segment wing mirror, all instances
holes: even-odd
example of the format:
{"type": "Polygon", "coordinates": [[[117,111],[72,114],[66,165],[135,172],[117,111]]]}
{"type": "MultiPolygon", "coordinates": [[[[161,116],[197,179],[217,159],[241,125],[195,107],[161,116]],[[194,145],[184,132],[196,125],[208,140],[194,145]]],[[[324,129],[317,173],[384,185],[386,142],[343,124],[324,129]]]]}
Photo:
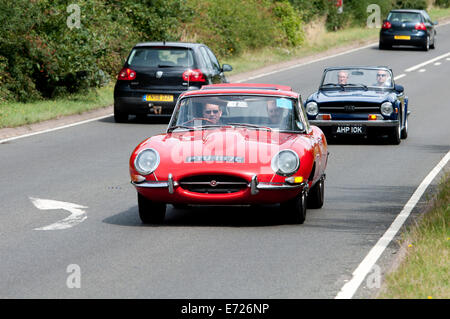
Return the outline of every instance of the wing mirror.
{"type": "Polygon", "coordinates": [[[436,21],[432,23],[435,25],[438,25],[438,21],[436,21]]]}
{"type": "Polygon", "coordinates": [[[222,72],[229,72],[233,70],[232,66],[228,64],[223,64],[222,67],[222,72]]]}
{"type": "Polygon", "coordinates": [[[403,93],[404,91],[404,87],[400,85],[395,84],[394,89],[396,91],[399,93],[403,93]]]}

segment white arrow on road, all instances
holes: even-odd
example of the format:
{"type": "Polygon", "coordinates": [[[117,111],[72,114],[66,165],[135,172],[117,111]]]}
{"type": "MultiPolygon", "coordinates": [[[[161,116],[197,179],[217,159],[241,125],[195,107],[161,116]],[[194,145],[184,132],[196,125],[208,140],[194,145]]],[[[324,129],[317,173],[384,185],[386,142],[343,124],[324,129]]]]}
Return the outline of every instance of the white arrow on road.
{"type": "Polygon", "coordinates": [[[35,230],[60,230],[70,228],[82,222],[87,218],[86,213],[83,209],[89,208],[87,207],[72,203],[53,200],[34,198],[29,198],[37,208],[41,210],[49,210],[62,209],[70,212],[72,214],[66,218],[62,220],[47,226],[39,228],[35,228],[35,230]]]}

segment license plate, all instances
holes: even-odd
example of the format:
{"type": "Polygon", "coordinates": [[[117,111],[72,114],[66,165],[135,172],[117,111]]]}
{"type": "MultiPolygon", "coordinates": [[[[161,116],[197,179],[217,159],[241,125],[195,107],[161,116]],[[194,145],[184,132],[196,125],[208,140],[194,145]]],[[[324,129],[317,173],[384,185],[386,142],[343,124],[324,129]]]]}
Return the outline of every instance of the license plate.
{"type": "Polygon", "coordinates": [[[333,127],[333,133],[336,134],[343,134],[358,135],[365,134],[366,132],[366,127],[362,125],[338,125],[340,126],[333,127]]]}
{"type": "Polygon", "coordinates": [[[412,38],[409,36],[399,35],[395,35],[394,38],[396,40],[409,40],[412,38]]]}
{"type": "Polygon", "coordinates": [[[148,94],[143,96],[143,101],[150,101],[167,102],[173,102],[173,95],[155,94],[148,94]]]}

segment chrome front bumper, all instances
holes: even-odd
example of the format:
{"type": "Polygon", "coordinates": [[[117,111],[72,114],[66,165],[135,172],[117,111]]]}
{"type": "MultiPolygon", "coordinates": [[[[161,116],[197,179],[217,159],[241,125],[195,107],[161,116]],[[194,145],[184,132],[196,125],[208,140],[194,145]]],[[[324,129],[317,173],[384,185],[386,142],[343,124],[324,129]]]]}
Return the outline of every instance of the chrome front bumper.
{"type": "Polygon", "coordinates": [[[382,120],[364,121],[342,120],[308,120],[311,125],[326,127],[324,126],[331,127],[329,126],[348,125],[363,125],[369,127],[394,127],[398,125],[398,120],[382,120]]]}
{"type": "MultiPolygon", "coordinates": [[[[254,195],[258,194],[259,190],[288,190],[307,187],[308,184],[305,182],[297,184],[278,183],[274,183],[258,182],[256,174],[251,178],[251,182],[246,186],[251,189],[251,194],[254,195]]],[[[131,184],[136,187],[149,188],[168,188],[169,193],[173,195],[175,187],[179,186],[178,182],[173,180],[172,174],[169,174],[167,181],[149,181],[137,182],[131,181],[131,184]]]]}

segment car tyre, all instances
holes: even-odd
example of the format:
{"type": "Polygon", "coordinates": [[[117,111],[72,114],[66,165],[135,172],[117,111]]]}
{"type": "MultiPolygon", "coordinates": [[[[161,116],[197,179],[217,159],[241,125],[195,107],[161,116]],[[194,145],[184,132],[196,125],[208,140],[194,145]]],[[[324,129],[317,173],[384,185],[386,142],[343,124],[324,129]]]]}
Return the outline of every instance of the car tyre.
{"type": "Polygon", "coordinates": [[[422,48],[425,51],[429,51],[430,47],[430,38],[428,35],[427,37],[424,44],[422,48]]]}
{"type": "Polygon", "coordinates": [[[402,130],[401,131],[401,139],[406,139],[408,135],[408,118],[406,117],[404,126],[402,130]]]}
{"type": "Polygon", "coordinates": [[[400,144],[401,140],[401,131],[402,133],[401,124],[399,120],[397,125],[396,126],[391,128],[389,136],[391,143],[391,144],[396,145],[400,144]]]}
{"type": "Polygon", "coordinates": [[[436,40],[436,36],[435,34],[433,38],[433,42],[430,46],[430,49],[435,49],[436,40]]]}
{"type": "Polygon", "coordinates": [[[300,195],[289,201],[285,202],[281,204],[281,208],[288,216],[289,223],[294,224],[303,224],[306,218],[307,202],[307,195],[305,191],[302,191],[300,195]]]}
{"type": "Polygon", "coordinates": [[[379,44],[379,50],[383,50],[390,49],[391,47],[391,45],[388,45],[380,41],[379,44]]]}
{"type": "Polygon", "coordinates": [[[163,222],[165,217],[166,209],[166,204],[164,203],[154,202],[146,198],[142,195],[138,193],[138,204],[139,216],[141,220],[144,224],[159,224],[163,222]]]}
{"type": "Polygon", "coordinates": [[[325,187],[324,182],[325,184],[324,178],[321,178],[310,190],[308,194],[308,199],[307,204],[308,208],[318,209],[323,207],[324,202],[324,193],[325,187]]]}
{"type": "Polygon", "coordinates": [[[116,123],[126,123],[128,120],[128,114],[123,112],[118,111],[116,107],[114,107],[114,119],[116,123]]]}

